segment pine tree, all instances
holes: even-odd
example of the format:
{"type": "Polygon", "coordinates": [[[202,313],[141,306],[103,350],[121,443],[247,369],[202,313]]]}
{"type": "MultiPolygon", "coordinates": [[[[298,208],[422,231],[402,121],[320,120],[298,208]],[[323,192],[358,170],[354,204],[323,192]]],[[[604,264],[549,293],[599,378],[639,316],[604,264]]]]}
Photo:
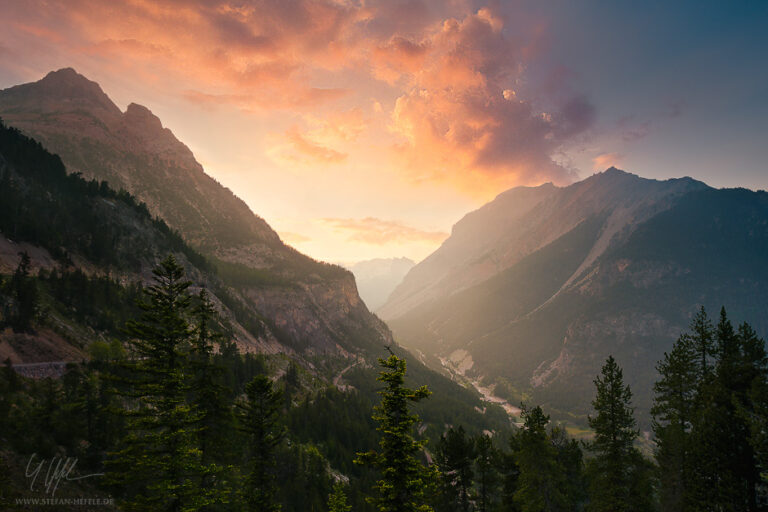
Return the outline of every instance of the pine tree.
{"type": "Polygon", "coordinates": [[[714,342],[714,329],[703,305],[699,310],[691,322],[690,328],[693,347],[698,356],[699,380],[705,379],[710,370],[710,361],[714,354],[715,345],[714,342]]]}
{"type": "Polygon", "coordinates": [[[213,357],[214,343],[222,338],[213,331],[217,314],[206,292],[203,288],[198,295],[199,304],[194,311],[195,326],[193,334],[190,360],[192,373],[190,388],[191,406],[199,414],[198,431],[198,443],[201,453],[201,462],[210,469],[202,482],[202,487],[208,490],[218,489],[216,495],[221,497],[222,501],[227,501],[230,490],[225,484],[226,472],[231,471],[231,467],[223,467],[233,455],[230,445],[234,428],[234,419],[230,402],[231,390],[224,385],[224,368],[215,362],[213,357]]]}
{"type": "Polygon", "coordinates": [[[385,389],[379,392],[381,399],[380,405],[375,406],[373,418],[378,422],[377,430],[381,432],[380,451],[359,452],[355,463],[369,465],[379,470],[381,475],[375,486],[378,495],[368,501],[375,504],[380,512],[428,512],[432,510],[425,502],[425,492],[433,476],[432,472],[420,463],[417,457],[427,441],[416,441],[411,432],[419,417],[409,411],[409,405],[427,398],[431,393],[424,385],[414,391],[404,386],[406,361],[392,354],[387,360],[379,359],[379,364],[384,368],[378,379],[386,385],[385,389]]]}
{"type": "Polygon", "coordinates": [[[440,475],[444,511],[453,510],[468,512],[472,501],[473,465],[476,455],[473,439],[467,436],[463,427],[459,425],[457,429],[451,428],[442,435],[435,452],[435,458],[440,475]]]}
{"type": "Polygon", "coordinates": [[[643,458],[633,446],[638,434],[631,404],[632,393],[629,387],[623,383],[623,372],[611,355],[602,368],[601,375],[594,380],[597,391],[592,404],[597,414],[588,418],[589,424],[596,434],[589,446],[594,455],[588,466],[588,473],[590,477],[588,511],[593,512],[646,512],[652,509],[652,494],[643,495],[637,491],[648,486],[642,485],[649,477],[643,458]]]}
{"type": "Polygon", "coordinates": [[[238,405],[241,411],[240,416],[241,429],[248,435],[249,456],[248,465],[249,469],[243,492],[248,509],[253,512],[275,512],[281,509],[274,499],[277,491],[275,477],[276,449],[286,433],[280,422],[280,414],[283,403],[282,393],[274,388],[272,382],[267,376],[259,375],[246,385],[246,401],[238,405]]]}
{"type": "Polygon", "coordinates": [[[477,493],[477,508],[478,512],[488,512],[494,509],[495,503],[495,496],[499,481],[499,472],[497,468],[500,464],[500,459],[498,451],[494,446],[491,437],[486,434],[481,434],[475,439],[476,455],[475,465],[477,493]]]}
{"type": "Polygon", "coordinates": [[[199,414],[187,402],[189,364],[188,359],[190,328],[187,318],[190,306],[190,297],[187,290],[191,283],[184,279],[184,270],[171,254],[153,270],[155,284],[145,289],[147,301],[139,304],[144,313],[138,321],[131,321],[127,327],[133,359],[123,364],[123,371],[129,375],[126,379],[117,378],[118,389],[132,407],[126,411],[128,434],[108,462],[109,480],[123,495],[122,505],[125,510],[170,511],[175,512],[200,509],[214,501],[215,497],[205,491],[198,485],[208,471],[200,462],[200,452],[196,445],[199,414]]]}
{"type": "Polygon", "coordinates": [[[578,507],[585,502],[587,497],[585,481],[583,454],[580,443],[576,440],[568,437],[564,427],[556,426],[550,431],[550,438],[557,454],[557,461],[565,475],[562,491],[565,497],[566,510],[582,510],[578,507]]]}
{"type": "Polygon", "coordinates": [[[660,483],[660,501],[662,510],[683,512],[690,509],[691,475],[693,462],[691,454],[692,449],[691,432],[698,387],[698,375],[697,364],[700,360],[692,337],[684,333],[677,341],[669,354],[665,353],[657,368],[660,378],[654,385],[654,404],[651,410],[653,417],[653,429],[656,441],[656,460],[659,467],[660,483]]]}
{"type": "Polygon", "coordinates": [[[19,263],[11,279],[11,285],[14,297],[14,312],[9,316],[10,324],[15,332],[24,332],[30,330],[34,319],[37,315],[39,298],[36,283],[30,276],[31,259],[26,251],[19,253],[20,259],[19,263]]]}
{"type": "Polygon", "coordinates": [[[546,429],[550,417],[544,414],[540,406],[531,409],[523,408],[522,415],[524,426],[517,434],[519,437],[518,448],[513,454],[519,470],[517,488],[514,494],[514,501],[521,512],[552,512],[564,510],[567,504],[567,499],[564,493],[565,475],[563,468],[557,460],[557,452],[551,441],[546,429]]]}
{"type": "Polygon", "coordinates": [[[340,482],[334,483],[333,492],[328,499],[328,512],[349,512],[353,509],[347,502],[346,494],[344,490],[344,485],[340,482]]]}
{"type": "Polygon", "coordinates": [[[703,383],[700,392],[700,407],[694,423],[693,437],[696,447],[695,490],[694,495],[699,506],[735,510],[756,510],[760,485],[760,470],[753,443],[749,441],[754,438],[748,419],[750,411],[756,411],[751,392],[761,381],[765,382],[767,367],[764,344],[747,324],[742,325],[736,333],[723,307],[716,330],[716,362],[712,376],[703,383]]]}

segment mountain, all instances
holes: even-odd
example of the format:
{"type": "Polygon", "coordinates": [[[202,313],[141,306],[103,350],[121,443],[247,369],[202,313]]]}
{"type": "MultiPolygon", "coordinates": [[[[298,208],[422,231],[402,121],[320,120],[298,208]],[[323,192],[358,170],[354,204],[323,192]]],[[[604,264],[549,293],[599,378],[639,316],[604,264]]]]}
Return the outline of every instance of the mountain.
{"type": "Polygon", "coordinates": [[[385,303],[390,294],[415,264],[411,259],[402,257],[403,258],[379,258],[361,261],[347,267],[354,275],[357,283],[359,294],[370,310],[374,311],[385,303]]]}
{"type": "Polygon", "coordinates": [[[224,331],[242,352],[268,354],[277,371],[293,361],[313,377],[311,389],[361,387],[378,376],[377,358],[386,355],[388,346],[409,361],[409,377],[435,390],[435,398],[423,407],[427,435],[438,438],[448,415],[463,419],[465,424],[494,429],[508,422],[502,410],[483,406],[479,395],[430,370],[394,343],[388,327],[365,307],[357,292],[353,274],[341,267],[316,261],[283,244],[271,228],[232,193],[206,175],[187,148],[143,107],[131,106],[122,114],[96,84],[69,69],[52,72],[40,81],[0,91],[0,116],[12,129],[0,122],[0,326],[6,322],[12,299],[6,292],[22,251],[31,256],[30,274],[40,289],[40,318],[29,332],[18,333],[0,327],[0,355],[16,364],[86,359],[97,342],[121,344],[123,323],[139,314],[134,301],[140,296],[139,285],[151,281],[151,269],[171,251],[181,261],[196,289],[206,287],[225,321],[224,331]]]}
{"type": "MultiPolygon", "coordinates": [[[[125,385],[124,367],[113,362],[126,356],[126,322],[139,318],[142,310],[137,303],[157,261],[172,253],[185,270],[195,296],[204,287],[222,318],[213,317],[208,327],[223,337],[216,359],[227,387],[238,397],[255,374],[269,374],[285,392],[287,438],[279,459],[281,478],[299,482],[296,487],[280,485],[280,501],[290,504],[283,510],[298,511],[321,508],[329,495],[331,475],[345,479],[349,496],[360,512],[374,509],[362,499],[374,483],[374,473],[352,463],[358,451],[376,448],[379,437],[371,414],[380,390],[376,357],[387,354],[383,344],[408,361],[408,384],[427,384],[435,395],[418,405],[419,435],[436,444],[448,424],[462,423],[473,436],[485,430],[502,431],[510,427],[505,411],[480,401],[478,395],[428,368],[392,342],[391,333],[363,308],[368,317],[326,318],[327,323],[312,329],[336,329],[338,348],[320,353],[322,338],[304,347],[294,344],[297,338],[276,324],[269,307],[255,306],[246,293],[258,287],[280,302],[296,297],[295,314],[300,323],[313,320],[301,309],[302,287],[271,274],[243,274],[244,280],[259,278],[262,284],[251,282],[240,288],[228,284],[213,264],[131,194],[68,172],[59,157],[48,152],[37,142],[0,122],[0,361],[7,365],[0,374],[1,396],[8,412],[2,416],[0,465],[4,475],[20,474],[32,451],[47,450],[77,454],[88,449],[82,465],[90,472],[103,471],[106,452],[116,450],[126,432],[114,411],[120,406],[113,392],[115,382],[125,385]],[[43,400],[48,406],[49,422],[33,412],[43,409],[43,400]],[[228,340],[237,340],[244,355],[231,350],[228,340]],[[102,418],[85,421],[85,409],[102,418]],[[296,462],[300,457],[312,457],[312,462],[296,462]],[[62,378],[42,381],[37,379],[51,376],[62,378]],[[89,439],[99,439],[97,449],[89,439]]],[[[28,482],[14,478],[3,482],[3,492],[11,497],[35,495],[28,482]]],[[[230,461],[240,465],[243,439],[232,431],[230,461]]],[[[63,497],[105,491],[93,480],[89,487],[62,490],[63,497]]]]}
{"type": "Polygon", "coordinates": [[[531,400],[542,403],[566,416],[575,415],[583,420],[594,392],[592,382],[606,356],[613,354],[625,369],[625,375],[635,394],[639,413],[647,421],[656,363],[685,328],[694,312],[701,304],[714,314],[725,304],[731,317],[750,322],[764,335],[768,330],[768,194],[741,189],[716,190],[689,178],[662,181],[648,180],[613,168],[567,187],[544,186],[513,188],[458,222],[441,248],[413,268],[379,311],[401,343],[430,357],[432,366],[442,366],[493,388],[496,394],[512,401],[531,400]]]}
{"type": "MultiPolygon", "coordinates": [[[[185,241],[212,261],[222,279],[238,291],[248,303],[246,307],[270,326],[269,332],[280,338],[285,350],[312,353],[353,352],[359,347],[349,341],[356,336],[380,347],[390,343],[387,327],[368,311],[358,295],[353,275],[340,267],[317,262],[286,245],[263,219],[254,214],[243,201],[206,174],[189,149],[145,107],[131,103],[123,113],[98,86],[69,67],[48,74],[38,82],[20,85],[0,91],[0,118],[41,143],[48,150],[60,156],[68,171],[80,173],[84,178],[107,182],[115,190],[124,189],[147,205],[151,214],[157,216],[182,235],[185,241]]],[[[254,344],[251,336],[243,336],[244,349],[254,344]]]]}

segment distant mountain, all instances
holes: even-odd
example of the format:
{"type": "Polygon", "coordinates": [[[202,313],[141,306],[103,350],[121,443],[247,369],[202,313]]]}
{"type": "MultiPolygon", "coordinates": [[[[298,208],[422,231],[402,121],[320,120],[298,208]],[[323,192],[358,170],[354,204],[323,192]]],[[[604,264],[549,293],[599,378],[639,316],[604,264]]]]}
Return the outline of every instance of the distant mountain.
{"type": "Polygon", "coordinates": [[[699,304],[714,314],[725,304],[732,318],[748,321],[765,334],[768,324],[768,194],[741,189],[716,190],[689,178],[662,181],[648,180],[613,168],[565,188],[546,185],[511,189],[455,224],[451,235],[437,251],[413,268],[379,311],[401,343],[432,357],[432,365],[443,365],[495,387],[496,394],[517,401],[526,398],[566,413],[586,414],[593,391],[592,380],[606,357],[612,353],[624,367],[641,413],[647,418],[656,363],[686,326],[699,304]]]}
{"type": "Polygon", "coordinates": [[[374,311],[385,303],[390,294],[415,264],[411,259],[402,257],[403,258],[379,258],[361,261],[347,267],[354,275],[356,280],[359,294],[370,310],[374,311]]]}

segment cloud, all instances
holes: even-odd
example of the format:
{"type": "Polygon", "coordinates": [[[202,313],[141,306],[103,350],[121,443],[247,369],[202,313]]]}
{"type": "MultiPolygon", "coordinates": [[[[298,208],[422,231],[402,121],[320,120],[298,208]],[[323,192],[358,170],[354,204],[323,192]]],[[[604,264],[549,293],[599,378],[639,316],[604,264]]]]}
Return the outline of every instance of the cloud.
{"type": "Polygon", "coordinates": [[[348,240],[375,245],[386,245],[392,243],[422,242],[439,243],[447,238],[449,234],[442,232],[428,231],[409,226],[397,220],[384,220],[372,217],[367,217],[362,219],[342,218],[324,218],[320,220],[337,231],[350,233],[348,240]]]}
{"type": "MultiPolygon", "coordinates": [[[[292,161],[334,163],[345,161],[348,151],[339,150],[339,144],[350,143],[371,127],[371,122],[353,108],[376,101],[385,115],[377,116],[376,134],[388,130],[389,140],[380,143],[394,149],[394,162],[411,181],[442,180],[471,191],[486,189],[494,193],[504,187],[550,181],[561,183],[572,181],[575,172],[561,163],[558,153],[591,128],[596,113],[587,98],[569,92],[559,77],[539,92],[527,85],[526,69],[546,38],[546,30],[533,23],[531,28],[521,28],[525,15],[515,16],[514,8],[499,2],[477,9],[467,0],[307,0],[244,2],[225,0],[74,0],[66,2],[33,1],[10,3],[0,22],[0,30],[11,42],[17,34],[44,41],[60,55],[76,55],[102,74],[132,79],[153,90],[176,95],[203,109],[229,106],[257,115],[282,109],[303,121],[284,134],[283,147],[271,152],[292,161]],[[346,112],[347,118],[334,117],[328,112],[346,112]]],[[[568,70],[558,69],[557,77],[565,76],[568,70]]]]}
{"type": "Polygon", "coordinates": [[[304,166],[313,167],[319,164],[323,165],[338,164],[347,160],[348,154],[333,149],[313,140],[306,130],[295,125],[286,130],[282,136],[275,137],[277,141],[268,151],[269,156],[275,161],[287,166],[294,166],[299,163],[304,166]]]}
{"type": "Polygon", "coordinates": [[[593,171],[602,171],[608,168],[613,166],[617,166],[620,162],[624,160],[624,155],[616,152],[609,153],[603,153],[593,158],[593,171]]]}
{"type": "Polygon", "coordinates": [[[625,142],[633,142],[645,138],[650,133],[651,121],[646,120],[641,122],[636,120],[634,115],[621,117],[617,123],[618,128],[620,132],[622,140],[625,142]]]}
{"type": "Polygon", "coordinates": [[[409,80],[410,88],[396,100],[391,129],[405,140],[397,148],[409,168],[417,172],[419,179],[454,180],[466,188],[492,182],[494,186],[538,183],[542,181],[569,182],[574,177],[572,171],[555,162],[553,157],[564,144],[591,127],[595,117],[593,105],[583,96],[571,95],[544,111],[515,93],[515,84],[522,79],[528,48],[505,37],[503,18],[491,9],[484,8],[461,19],[448,19],[427,39],[407,45],[401,42],[391,45],[386,58],[381,58],[388,71],[394,69],[392,54],[399,53],[404,64],[399,69],[409,80]],[[409,54],[418,55],[419,64],[410,69],[407,64],[409,54]]]}

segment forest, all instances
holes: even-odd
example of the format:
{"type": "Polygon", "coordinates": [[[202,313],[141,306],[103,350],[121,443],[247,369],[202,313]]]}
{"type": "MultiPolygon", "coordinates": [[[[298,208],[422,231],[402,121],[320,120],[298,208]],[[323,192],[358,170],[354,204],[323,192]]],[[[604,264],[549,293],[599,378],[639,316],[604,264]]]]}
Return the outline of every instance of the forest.
{"type": "Polygon", "coordinates": [[[382,348],[378,382],[359,383],[360,376],[350,379],[355,389],[315,388],[308,370],[286,359],[238,352],[205,289],[193,294],[183,268],[171,254],[154,269],[154,282],[147,287],[123,285],[107,277],[90,277],[78,272],[44,272],[31,276],[28,255],[22,254],[16,272],[0,279],[0,321],[18,333],[31,329],[41,310],[41,295],[62,298],[83,321],[116,334],[119,343],[94,342],[90,360],[68,365],[61,378],[31,379],[20,376],[8,359],[0,375],[0,433],[3,443],[0,494],[5,503],[30,495],[20,479],[30,453],[39,458],[77,457],[77,473],[104,475],[77,483],[63,482],[56,496],[89,493],[111,498],[119,510],[384,511],[660,511],[765,510],[768,498],[768,362],[764,343],[747,323],[734,328],[723,308],[715,325],[702,307],[657,367],[659,378],[654,387],[653,454],[640,451],[630,389],[617,362],[610,356],[595,379],[593,411],[588,420],[593,435],[586,441],[574,440],[537,404],[523,404],[522,424],[483,432],[447,417],[444,432],[430,440],[424,434],[419,412],[441,392],[413,382],[399,348],[382,348]],[[98,315],[94,303],[111,314],[98,315]]]}

